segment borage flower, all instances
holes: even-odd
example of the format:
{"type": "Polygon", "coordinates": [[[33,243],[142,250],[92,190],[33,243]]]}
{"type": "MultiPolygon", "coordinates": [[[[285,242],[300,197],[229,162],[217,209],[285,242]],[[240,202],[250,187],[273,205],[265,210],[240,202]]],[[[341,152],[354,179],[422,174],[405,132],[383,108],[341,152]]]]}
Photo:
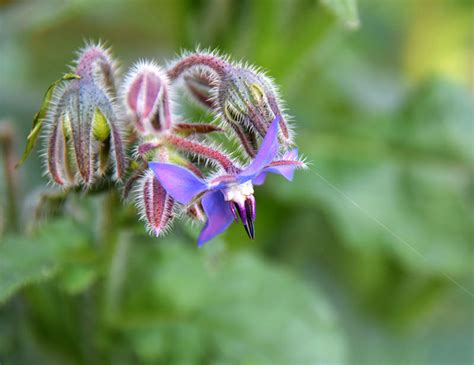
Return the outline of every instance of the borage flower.
{"type": "Polygon", "coordinates": [[[242,170],[238,169],[233,173],[228,172],[206,180],[201,179],[188,169],[174,164],[155,162],[150,162],[149,165],[157,178],[170,196],[182,204],[188,204],[194,200],[202,199],[202,206],[207,217],[207,221],[198,239],[198,245],[200,246],[228,228],[233,220],[238,221],[239,216],[250,238],[255,238],[254,223],[256,216],[256,206],[253,185],[261,185],[264,181],[267,173],[275,173],[284,176],[287,180],[291,181],[296,168],[305,166],[304,162],[297,160],[297,148],[287,152],[279,159],[274,160],[279,151],[278,134],[279,117],[272,122],[261,144],[259,151],[251,163],[242,170]]]}

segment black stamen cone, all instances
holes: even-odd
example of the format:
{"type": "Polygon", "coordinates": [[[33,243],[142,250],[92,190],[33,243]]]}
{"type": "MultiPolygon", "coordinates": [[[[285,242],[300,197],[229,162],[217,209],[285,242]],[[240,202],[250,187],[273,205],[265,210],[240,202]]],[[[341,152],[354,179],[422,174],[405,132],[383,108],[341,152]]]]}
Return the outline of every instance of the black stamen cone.
{"type": "Polygon", "coordinates": [[[231,204],[231,208],[232,206],[231,210],[234,217],[234,220],[237,224],[239,220],[238,216],[240,214],[236,212],[238,212],[238,207],[236,203],[234,202],[232,203],[231,204]]]}
{"type": "Polygon", "coordinates": [[[254,238],[253,223],[251,227],[251,228],[246,224],[244,224],[244,227],[250,239],[254,239],[254,238]]]}
{"type": "Polygon", "coordinates": [[[247,200],[245,204],[246,212],[246,225],[244,225],[248,234],[251,239],[254,239],[255,235],[254,223],[252,219],[252,208],[249,201],[247,200]]]}
{"type": "Polygon", "coordinates": [[[249,203],[245,202],[245,206],[238,206],[240,205],[234,202],[234,205],[242,222],[247,233],[250,239],[254,239],[255,235],[254,226],[252,219],[252,213],[251,209],[252,209],[249,203]]]}
{"type": "MultiPolygon", "coordinates": [[[[235,211],[236,211],[238,216],[241,218],[242,222],[245,222],[245,216],[244,218],[243,213],[238,204],[234,202],[233,205],[234,203],[235,211]]],[[[238,218],[236,216],[236,222],[238,222],[238,218]]]]}

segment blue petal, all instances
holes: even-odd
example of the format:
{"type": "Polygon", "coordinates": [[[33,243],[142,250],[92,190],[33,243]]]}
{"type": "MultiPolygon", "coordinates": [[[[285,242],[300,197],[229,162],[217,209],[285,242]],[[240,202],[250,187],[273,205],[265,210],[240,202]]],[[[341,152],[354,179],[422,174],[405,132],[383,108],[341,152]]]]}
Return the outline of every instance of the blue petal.
{"type": "MultiPolygon", "coordinates": [[[[266,173],[272,173],[281,175],[287,179],[288,181],[292,181],[296,167],[295,165],[280,165],[282,166],[269,167],[262,170],[266,173]]],[[[259,184],[254,184],[257,185],[259,184]]]]}
{"type": "Polygon", "coordinates": [[[296,160],[298,155],[298,149],[296,148],[290,151],[286,152],[279,160],[274,161],[264,168],[261,173],[254,178],[252,180],[253,185],[262,185],[265,181],[267,173],[272,173],[281,175],[288,180],[292,182],[294,174],[296,168],[302,164],[296,160]]]}
{"type": "Polygon", "coordinates": [[[252,184],[257,186],[265,184],[264,183],[266,178],[266,174],[267,173],[263,172],[253,179],[252,180],[252,184]]]}
{"type": "Polygon", "coordinates": [[[206,190],[207,190],[207,184],[193,173],[187,169],[177,165],[165,163],[154,162],[150,162],[149,165],[156,177],[169,195],[177,201],[183,204],[187,204],[198,194],[206,190]]]}
{"type": "Polygon", "coordinates": [[[281,160],[296,160],[298,156],[298,148],[295,148],[291,150],[286,152],[280,159],[281,160]]]}
{"type": "Polygon", "coordinates": [[[296,159],[298,155],[298,149],[296,148],[290,151],[289,151],[282,156],[281,160],[275,161],[265,168],[264,167],[263,172],[268,172],[282,175],[284,177],[288,180],[292,182],[294,174],[296,168],[302,164],[298,161],[296,159]]]}
{"type": "Polygon", "coordinates": [[[228,205],[229,203],[225,201],[222,192],[218,191],[209,192],[204,195],[202,201],[203,208],[208,220],[207,221],[198,239],[198,245],[201,246],[214,237],[227,229],[234,219],[231,211],[228,205]]]}
{"type": "Polygon", "coordinates": [[[251,164],[243,171],[239,175],[239,180],[241,183],[252,179],[258,175],[262,170],[266,166],[274,159],[277,154],[279,149],[278,136],[278,129],[279,117],[276,117],[273,121],[268,129],[266,134],[261,144],[258,152],[251,164]]]}

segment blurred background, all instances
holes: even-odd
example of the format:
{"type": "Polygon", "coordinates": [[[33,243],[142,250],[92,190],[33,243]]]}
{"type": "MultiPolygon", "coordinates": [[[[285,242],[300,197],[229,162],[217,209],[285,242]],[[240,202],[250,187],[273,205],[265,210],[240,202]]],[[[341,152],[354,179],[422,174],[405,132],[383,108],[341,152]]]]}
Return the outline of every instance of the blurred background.
{"type": "MultiPolygon", "coordinates": [[[[0,138],[2,144],[0,189],[0,364],[472,364],[474,360],[474,304],[473,115],[474,61],[473,2],[469,0],[252,0],[18,1],[1,0],[0,5],[0,138]],[[186,48],[211,47],[263,67],[278,83],[296,127],[298,147],[312,163],[310,170],[298,173],[291,184],[276,176],[257,189],[258,212],[256,241],[248,241],[241,227],[236,226],[199,250],[194,243],[199,229],[181,221],[167,237],[156,239],[147,236],[132,207],[124,206],[111,215],[100,213],[103,206],[118,204],[110,194],[87,197],[79,193],[58,204],[61,214],[50,213],[38,223],[35,207],[41,192],[48,187],[37,152],[12,176],[10,164],[18,158],[46,88],[66,71],[76,52],[88,39],[107,41],[125,70],[138,58],[152,58],[162,64],[186,48]]],[[[188,110],[202,120],[210,117],[196,110],[188,110]]]]}

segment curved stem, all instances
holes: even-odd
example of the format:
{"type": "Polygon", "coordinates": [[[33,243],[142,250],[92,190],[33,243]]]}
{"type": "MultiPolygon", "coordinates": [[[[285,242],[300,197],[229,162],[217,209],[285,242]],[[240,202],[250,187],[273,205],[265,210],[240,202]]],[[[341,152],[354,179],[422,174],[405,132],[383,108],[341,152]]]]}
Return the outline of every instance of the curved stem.
{"type": "Polygon", "coordinates": [[[209,54],[198,54],[193,54],[184,58],[179,61],[168,70],[167,74],[171,81],[175,80],[187,70],[195,66],[206,66],[210,68],[216,72],[221,78],[226,74],[228,69],[230,66],[227,62],[220,58],[209,54]]]}
{"type": "Polygon", "coordinates": [[[204,145],[197,142],[193,142],[173,135],[167,135],[165,140],[176,148],[182,151],[190,153],[209,159],[213,160],[219,163],[226,171],[230,173],[235,172],[237,168],[229,157],[217,150],[204,145]]]}

